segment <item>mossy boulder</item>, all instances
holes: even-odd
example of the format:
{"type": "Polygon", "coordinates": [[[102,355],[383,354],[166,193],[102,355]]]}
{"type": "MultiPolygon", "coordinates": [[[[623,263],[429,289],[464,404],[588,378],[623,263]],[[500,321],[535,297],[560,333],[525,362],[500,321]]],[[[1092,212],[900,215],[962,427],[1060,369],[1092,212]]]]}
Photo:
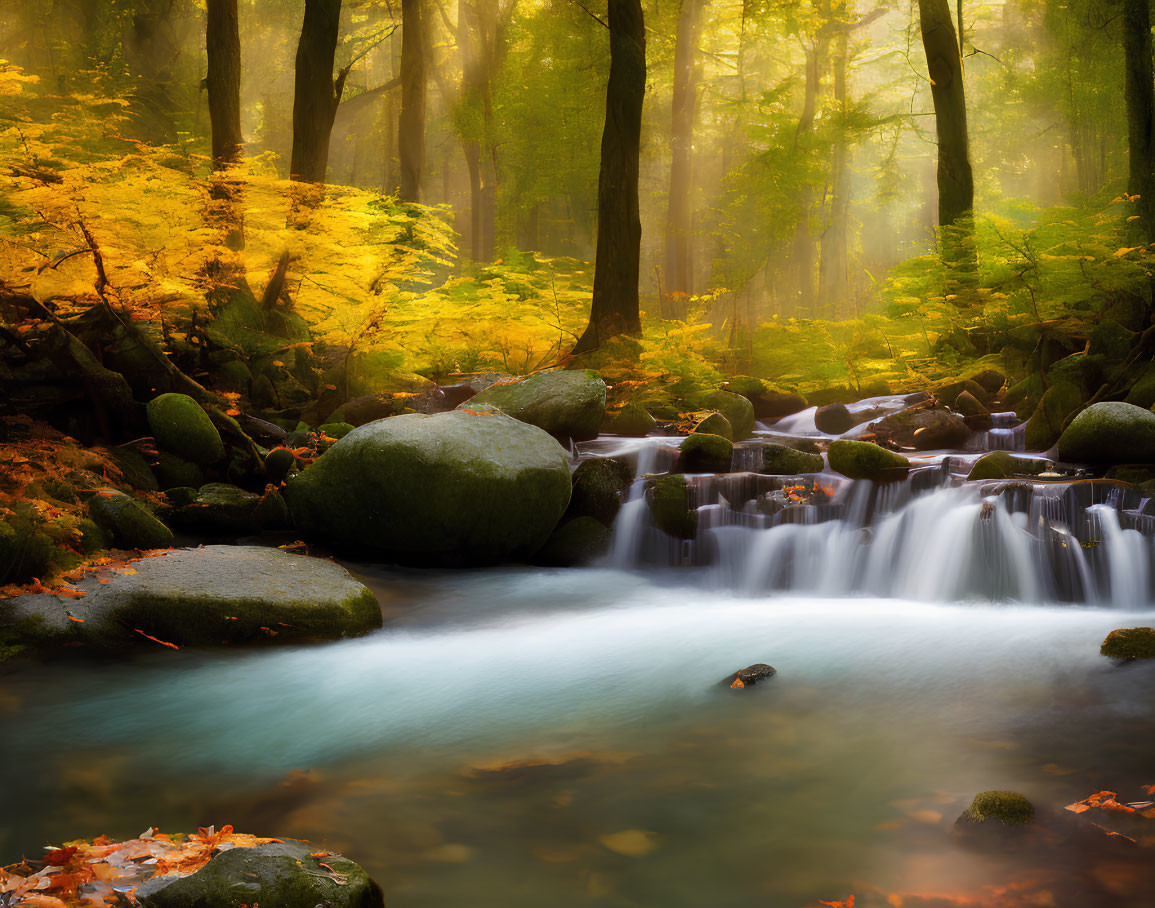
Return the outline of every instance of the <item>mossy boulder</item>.
{"type": "Polygon", "coordinates": [[[996,370],[987,369],[974,374],[970,380],[974,382],[978,385],[989,395],[994,395],[1002,389],[1006,382],[1006,378],[1004,374],[996,370]]]}
{"type": "Polygon", "coordinates": [[[732,461],[733,444],[727,439],[718,435],[695,432],[688,436],[681,444],[677,467],[680,473],[724,473],[729,472],[732,461]]]}
{"type": "Polygon", "coordinates": [[[973,466],[968,476],[968,480],[986,480],[1007,479],[1015,476],[1036,475],[1046,471],[1048,464],[1045,460],[1017,457],[1005,451],[995,451],[982,456],[973,466]]]}
{"type": "Polygon", "coordinates": [[[155,398],[147,404],[147,417],[153,435],[160,446],[186,460],[199,464],[215,464],[224,457],[225,450],[220,434],[208,415],[197,402],[187,395],[176,393],[166,393],[155,398]]]}
{"type": "Polygon", "coordinates": [[[208,863],[195,873],[176,879],[160,877],[148,880],[137,889],[136,900],[150,908],[247,908],[260,904],[261,908],[384,908],[384,898],[380,887],[359,865],[340,855],[325,853],[312,844],[287,840],[250,847],[237,847],[216,853],[208,863]]]}
{"type": "Polygon", "coordinates": [[[112,573],[104,584],[90,575],[73,584],[87,594],[81,599],[67,599],[50,594],[25,595],[0,603],[0,624],[23,629],[26,642],[41,644],[68,642],[100,648],[159,644],[144,635],[178,646],[252,642],[275,643],[356,636],[381,626],[381,614],[374,595],[340,566],[328,560],[287,554],[276,548],[249,546],[208,546],[192,549],[180,549],[132,563],[134,574],[112,573]]]}
{"type": "Polygon", "coordinates": [[[733,430],[731,425],[723,414],[715,412],[700,420],[693,430],[694,433],[708,434],[720,436],[733,442],[733,430]]]}
{"type": "Polygon", "coordinates": [[[620,435],[630,437],[644,437],[656,428],[656,420],[641,403],[630,401],[620,406],[607,410],[600,431],[604,433],[620,435]]]}
{"type": "Polygon", "coordinates": [[[1121,660],[1142,659],[1155,658],[1155,628],[1147,627],[1112,630],[1102,644],[1100,651],[1102,655],[1121,660]]]}
{"type": "Polygon", "coordinates": [[[959,394],[954,403],[955,410],[965,416],[985,416],[989,414],[988,408],[970,391],[965,390],[959,394]]]}
{"type": "Polygon", "coordinates": [[[900,447],[921,450],[932,450],[962,447],[970,437],[971,432],[962,417],[945,409],[926,407],[916,407],[886,416],[872,426],[876,436],[900,447]]]}
{"type": "Polygon", "coordinates": [[[1148,367],[1131,386],[1124,401],[1146,409],[1150,409],[1155,406],[1155,366],[1148,364],[1148,367]]]}
{"type": "Polygon", "coordinates": [[[816,408],[814,419],[816,428],[823,433],[831,435],[840,435],[857,425],[857,421],[844,404],[840,403],[834,403],[816,408]]]}
{"type": "Polygon", "coordinates": [[[260,532],[266,529],[283,529],[290,525],[289,513],[283,498],[275,488],[270,487],[261,495],[227,483],[209,483],[198,490],[193,501],[171,511],[166,515],[171,525],[184,531],[212,536],[235,536],[260,532]]]}
{"type": "Polygon", "coordinates": [[[957,823],[961,826],[989,825],[997,827],[1023,827],[1028,825],[1034,820],[1035,810],[1030,800],[1021,794],[1009,791],[992,790],[979,793],[973,799],[971,804],[959,817],[957,823]]]}
{"type": "Polygon", "coordinates": [[[88,502],[89,513],[97,525],[107,532],[117,547],[129,549],[150,549],[163,548],[172,544],[174,536],[171,530],[133,498],[117,490],[105,489],[97,492],[88,502]]]}
{"type": "Polygon", "coordinates": [[[342,438],[355,428],[352,424],[344,422],[327,422],[319,427],[318,432],[323,435],[336,439],[342,438]]]}
{"type": "Polygon", "coordinates": [[[545,566],[566,567],[587,565],[595,561],[608,551],[612,532],[601,522],[592,517],[582,516],[562,523],[533,557],[534,563],[545,566]]]}
{"type": "Polygon", "coordinates": [[[768,444],[762,447],[763,464],[759,472],[770,475],[795,475],[821,472],[825,466],[821,454],[803,452],[784,445],[768,444]]]}
{"type": "Polygon", "coordinates": [[[460,406],[465,409],[478,410],[491,405],[509,416],[542,429],[559,438],[586,440],[596,437],[605,414],[606,398],[606,385],[595,372],[588,370],[554,370],[533,375],[521,380],[493,385],[460,406]]]}
{"type": "Polygon", "coordinates": [[[1155,414],[1131,404],[1113,401],[1093,404],[1077,415],[1058,439],[1058,456],[1064,461],[1090,464],[1155,463],[1155,414]]]}
{"type": "Polygon", "coordinates": [[[1071,382],[1062,382],[1052,386],[1043,395],[1037,408],[1028,421],[1025,430],[1025,444],[1027,450],[1038,451],[1046,451],[1055,445],[1062,433],[1063,426],[1069,416],[1083,404],[1084,396],[1078,385],[1071,382]]]}
{"type": "Polygon", "coordinates": [[[756,419],[778,419],[807,409],[809,405],[804,397],[796,392],[778,388],[760,379],[748,376],[737,376],[725,382],[725,390],[741,395],[751,401],[756,419]]]}
{"type": "Polygon", "coordinates": [[[690,490],[683,476],[677,475],[668,475],[655,478],[647,492],[647,498],[655,524],[662,531],[677,538],[692,539],[697,534],[698,518],[696,511],[690,508],[690,490]]]}
{"type": "Polygon", "coordinates": [[[1026,420],[1035,412],[1046,390],[1042,377],[1037,374],[1033,374],[1013,385],[1006,393],[1003,400],[1004,406],[1014,411],[1019,419],[1026,420]]]}
{"type": "Polygon", "coordinates": [[[748,399],[731,391],[717,390],[695,398],[694,403],[701,408],[716,410],[726,418],[732,427],[732,441],[740,441],[750,437],[753,433],[756,423],[753,405],[748,399]]]}
{"type": "Polygon", "coordinates": [[[572,479],[573,484],[570,502],[563,519],[571,521],[579,517],[592,517],[607,527],[611,527],[620,509],[623,497],[633,481],[633,471],[626,461],[598,457],[582,461],[574,472],[572,479]]]}
{"type": "Polygon", "coordinates": [[[298,528],[307,535],[334,545],[382,552],[407,561],[489,562],[528,556],[544,543],[570,502],[571,478],[567,453],[555,439],[541,429],[497,412],[473,413],[460,410],[430,415],[409,414],[364,424],[336,443],[326,454],[287,482],[285,496],[298,528]]]}
{"type": "Polygon", "coordinates": [[[158,491],[157,481],[149,463],[145,458],[136,448],[129,446],[119,446],[111,451],[112,458],[121,471],[125,484],[135,489],[147,491],[158,491]]]}
{"type": "Polygon", "coordinates": [[[166,451],[159,451],[157,458],[157,463],[152,467],[159,489],[164,490],[175,487],[190,487],[199,488],[205,481],[204,473],[200,466],[188,460],[166,451]]]}
{"type": "Polygon", "coordinates": [[[297,470],[299,462],[297,457],[293,450],[282,445],[273,449],[265,456],[264,465],[267,477],[272,482],[278,484],[282,482],[293,472],[297,470]]]}
{"type": "Polygon", "coordinates": [[[1128,329],[1115,320],[1108,318],[1100,322],[1092,331],[1088,346],[1088,354],[1092,356],[1101,356],[1112,362],[1122,362],[1130,351],[1136,333],[1128,329]]]}
{"type": "Polygon", "coordinates": [[[832,442],[828,450],[828,458],[830,466],[833,470],[851,478],[858,479],[891,480],[903,478],[909,473],[910,463],[906,458],[899,454],[869,442],[839,439],[832,442]]]}
{"type": "Polygon", "coordinates": [[[1085,396],[1089,396],[1102,382],[1101,358],[1081,352],[1064,357],[1052,364],[1046,371],[1048,381],[1053,385],[1063,382],[1070,382],[1078,386],[1085,396]]]}

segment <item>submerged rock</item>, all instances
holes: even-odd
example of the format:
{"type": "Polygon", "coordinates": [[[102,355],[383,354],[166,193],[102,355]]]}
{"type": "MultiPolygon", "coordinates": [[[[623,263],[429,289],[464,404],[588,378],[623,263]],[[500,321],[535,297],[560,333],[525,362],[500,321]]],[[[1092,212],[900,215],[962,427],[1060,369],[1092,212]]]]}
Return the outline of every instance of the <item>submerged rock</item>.
{"type": "Polygon", "coordinates": [[[573,485],[570,503],[563,519],[572,519],[585,516],[593,518],[610,528],[621,506],[623,496],[633,480],[633,471],[627,462],[611,458],[598,458],[583,460],[574,472],[572,479],[573,485]]]}
{"type": "Polygon", "coordinates": [[[170,529],[133,498],[116,490],[104,489],[97,492],[88,502],[89,513],[98,526],[107,533],[117,547],[128,549],[148,549],[163,548],[172,544],[174,536],[170,529]]]}
{"type": "Polygon", "coordinates": [[[866,479],[887,480],[904,478],[910,471],[910,462],[901,455],[869,442],[865,442],[841,439],[832,442],[828,451],[828,458],[831,468],[837,472],[854,479],[866,479]]]}
{"type": "Polygon", "coordinates": [[[747,667],[726,677],[721,683],[727,687],[734,689],[741,689],[753,686],[772,677],[777,673],[775,668],[767,664],[758,663],[747,667]]]}
{"type": "Polygon", "coordinates": [[[1035,814],[1034,806],[1026,797],[1018,793],[1009,791],[992,790],[979,793],[974,798],[971,804],[959,817],[955,824],[963,826],[1025,827],[1033,821],[1035,814]]]}
{"type": "Polygon", "coordinates": [[[493,385],[460,406],[470,410],[482,410],[486,405],[495,407],[507,415],[540,428],[559,438],[571,438],[578,441],[596,438],[605,413],[606,399],[606,384],[595,372],[588,370],[556,370],[536,374],[521,380],[493,385]]]}
{"type": "Polygon", "coordinates": [[[969,438],[971,433],[964,420],[958,415],[943,409],[922,407],[905,410],[885,417],[871,427],[878,437],[903,448],[913,448],[919,450],[931,450],[962,447],[969,438]]]}
{"type": "Polygon", "coordinates": [[[668,475],[656,478],[649,489],[648,500],[655,524],[662,531],[677,538],[692,539],[696,534],[698,522],[697,512],[690,507],[690,497],[689,488],[683,475],[668,475]]]}
{"type": "Polygon", "coordinates": [[[287,840],[248,847],[237,847],[218,852],[204,867],[190,875],[178,878],[157,877],[146,881],[136,891],[137,901],[152,908],[249,908],[258,904],[267,908],[384,908],[384,897],[378,884],[357,864],[338,854],[327,853],[308,843],[287,840]]]}
{"type": "Polygon", "coordinates": [[[1028,421],[1025,430],[1025,445],[1027,450],[1038,451],[1046,451],[1055,445],[1061,434],[1067,418],[1083,404],[1084,399],[1083,394],[1077,385],[1071,382],[1061,382],[1048,389],[1043,395],[1037,408],[1028,421]]]}
{"type": "Polygon", "coordinates": [[[1,603],[0,623],[12,627],[31,643],[76,643],[99,647],[171,644],[176,646],[247,642],[285,642],[358,636],[382,625],[380,609],[372,592],[337,564],[326,560],[288,554],[278,549],[253,546],[211,546],[193,549],[181,549],[131,563],[131,573],[111,572],[102,584],[93,576],[73,584],[87,595],[70,600],[51,594],[24,595],[1,603]]]}
{"type": "Polygon", "coordinates": [[[534,563],[546,566],[565,567],[588,565],[606,553],[610,545],[611,531],[602,523],[590,516],[581,516],[563,523],[550,537],[533,558],[534,563]]]}
{"type": "Polygon", "coordinates": [[[316,462],[289,480],[284,492],[298,529],[330,544],[385,552],[402,560],[468,562],[489,562],[528,556],[545,542],[570,501],[571,477],[566,451],[547,432],[498,412],[474,413],[460,410],[431,415],[409,414],[365,424],[336,443],[316,462]]]}
{"type": "Polygon", "coordinates": [[[1100,651],[1102,655],[1122,660],[1155,658],[1155,628],[1147,627],[1112,630],[1102,644],[1100,651]]]}
{"type": "Polygon", "coordinates": [[[995,451],[982,456],[973,466],[967,478],[969,480],[981,480],[1006,479],[1022,475],[1037,475],[1046,471],[1049,465],[1046,461],[1015,456],[1005,451],[995,451]]]}
{"type": "Polygon", "coordinates": [[[218,431],[207,414],[196,401],[187,395],[176,393],[167,393],[158,396],[147,404],[147,416],[151,431],[158,444],[172,453],[196,464],[207,464],[216,463],[224,457],[224,446],[218,431]]]}
{"type": "Polygon", "coordinates": [[[695,432],[687,437],[681,444],[677,467],[678,471],[684,473],[724,473],[729,472],[732,461],[733,446],[729,440],[719,435],[695,432]]]}
{"type": "Polygon", "coordinates": [[[795,475],[821,472],[825,466],[821,454],[804,452],[784,445],[768,444],[762,447],[763,464],[758,472],[768,475],[795,475]]]}
{"type": "Polygon", "coordinates": [[[1093,404],[1074,418],[1058,440],[1058,456],[1065,461],[1090,464],[1155,463],[1155,414],[1129,403],[1113,401],[1093,404]]]}

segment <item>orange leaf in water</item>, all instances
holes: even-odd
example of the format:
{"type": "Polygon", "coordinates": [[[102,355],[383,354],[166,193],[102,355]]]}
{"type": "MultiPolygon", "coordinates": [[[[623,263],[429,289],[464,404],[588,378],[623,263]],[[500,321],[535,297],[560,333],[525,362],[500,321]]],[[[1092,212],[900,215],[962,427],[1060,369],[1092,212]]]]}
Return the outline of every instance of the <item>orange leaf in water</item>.
{"type": "Polygon", "coordinates": [[[743,688],[746,686],[740,678],[736,678],[732,684],[730,685],[731,689],[743,688]]]}
{"type": "Polygon", "coordinates": [[[171,648],[175,650],[179,650],[179,646],[173,643],[167,642],[146,633],[139,629],[133,628],[136,633],[140,634],[144,637],[153,641],[163,646],[171,648]]]}
{"type": "Polygon", "coordinates": [[[44,863],[53,866],[65,866],[77,853],[79,848],[74,846],[55,850],[47,853],[43,859],[44,863]]]}
{"type": "Polygon", "coordinates": [[[817,900],[823,905],[830,906],[830,908],[854,908],[855,901],[855,897],[852,893],[845,901],[831,901],[817,900]]]}
{"type": "Polygon", "coordinates": [[[67,615],[68,619],[74,622],[79,623],[84,623],[85,619],[77,617],[72,615],[67,615]]]}

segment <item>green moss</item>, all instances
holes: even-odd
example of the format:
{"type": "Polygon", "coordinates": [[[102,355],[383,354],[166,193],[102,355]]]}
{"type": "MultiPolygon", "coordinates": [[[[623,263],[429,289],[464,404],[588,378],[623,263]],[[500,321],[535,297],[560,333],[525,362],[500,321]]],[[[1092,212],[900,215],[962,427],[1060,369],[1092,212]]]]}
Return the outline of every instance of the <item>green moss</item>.
{"type": "Polygon", "coordinates": [[[725,473],[730,471],[733,457],[733,446],[729,440],[719,435],[695,432],[687,437],[681,444],[677,467],[681,473],[725,473]]]}
{"type": "Polygon", "coordinates": [[[910,470],[910,462],[903,456],[874,444],[867,442],[840,439],[832,442],[828,450],[828,457],[831,468],[851,478],[888,480],[905,477],[910,470]]]}
{"type": "Polygon", "coordinates": [[[755,416],[752,403],[746,398],[730,391],[717,390],[695,398],[695,404],[703,409],[714,409],[726,417],[732,428],[732,439],[739,442],[751,436],[755,427],[755,416]]]}
{"type": "Polygon", "coordinates": [[[1045,461],[1016,457],[1005,451],[997,451],[986,454],[975,463],[967,478],[973,480],[1005,479],[1018,475],[1036,475],[1046,471],[1049,464],[1045,461]]]}
{"type": "Polygon", "coordinates": [[[148,421],[154,437],[159,445],[176,455],[198,464],[212,464],[224,458],[224,446],[219,433],[206,412],[190,396],[174,393],[167,393],[154,398],[147,406],[148,421]]]}
{"type": "Polygon", "coordinates": [[[1043,395],[1037,408],[1028,421],[1025,430],[1025,444],[1028,451],[1046,451],[1055,445],[1059,438],[1067,418],[1083,404],[1084,397],[1078,386],[1071,382],[1062,382],[1051,387],[1043,395]]]}
{"type": "Polygon", "coordinates": [[[689,507],[689,489],[683,476],[677,475],[656,477],[651,486],[648,498],[655,524],[660,530],[678,538],[691,539],[696,535],[698,520],[697,512],[689,507]]]}
{"type": "Polygon", "coordinates": [[[825,466],[821,454],[806,453],[784,445],[768,444],[762,447],[763,457],[763,464],[759,472],[769,475],[795,475],[821,472],[825,466]]]}
{"type": "Polygon", "coordinates": [[[1155,628],[1147,627],[1112,630],[1101,646],[1101,654],[1112,658],[1125,660],[1155,658],[1155,628]]]}
{"type": "Polygon", "coordinates": [[[769,385],[761,379],[750,376],[736,376],[726,381],[726,390],[750,399],[763,395],[771,390],[769,385]]]}
{"type": "Polygon", "coordinates": [[[621,435],[629,437],[644,437],[654,430],[656,423],[649,411],[640,402],[630,401],[619,407],[607,411],[600,430],[605,433],[621,435]]]}
{"type": "Polygon", "coordinates": [[[122,446],[112,450],[112,458],[120,469],[123,475],[125,483],[135,489],[147,491],[156,491],[158,487],[156,478],[148,462],[136,448],[128,446],[122,446]]]}
{"type": "Polygon", "coordinates": [[[733,430],[731,425],[723,414],[715,412],[702,419],[694,428],[693,433],[707,434],[721,436],[729,441],[733,441],[733,430]]]}
{"type": "Polygon", "coordinates": [[[993,790],[977,793],[968,809],[960,816],[959,821],[971,824],[1000,824],[1004,826],[1026,826],[1034,820],[1035,808],[1026,797],[1015,792],[993,790]]]}
{"type": "Polygon", "coordinates": [[[133,499],[123,493],[113,490],[103,490],[89,500],[89,512],[96,524],[110,535],[117,546],[123,548],[142,549],[165,548],[173,543],[172,531],[133,499]]]}
{"type": "Polygon", "coordinates": [[[346,422],[328,422],[319,427],[318,432],[333,438],[338,439],[342,438],[356,427],[346,422]]]}
{"type": "Polygon", "coordinates": [[[1122,402],[1103,402],[1091,405],[1074,418],[1058,439],[1058,456],[1064,461],[1093,464],[1142,463],[1155,463],[1155,414],[1136,406],[1122,402]]]}
{"type": "Polygon", "coordinates": [[[573,485],[570,503],[563,520],[586,516],[594,518],[607,527],[611,527],[620,507],[623,494],[627,491],[633,479],[633,471],[627,463],[611,458],[590,458],[579,464],[572,477],[573,485]]]}
{"type": "Polygon", "coordinates": [[[603,555],[609,548],[611,533],[604,524],[592,517],[582,516],[564,523],[555,531],[533,558],[534,563],[548,566],[569,567],[589,564],[603,555]]]}
{"type": "Polygon", "coordinates": [[[484,390],[470,400],[461,405],[461,409],[480,410],[484,405],[493,406],[510,416],[543,429],[556,437],[586,440],[596,437],[605,415],[606,401],[606,385],[598,374],[589,370],[556,370],[532,375],[520,381],[497,384],[484,390]]]}

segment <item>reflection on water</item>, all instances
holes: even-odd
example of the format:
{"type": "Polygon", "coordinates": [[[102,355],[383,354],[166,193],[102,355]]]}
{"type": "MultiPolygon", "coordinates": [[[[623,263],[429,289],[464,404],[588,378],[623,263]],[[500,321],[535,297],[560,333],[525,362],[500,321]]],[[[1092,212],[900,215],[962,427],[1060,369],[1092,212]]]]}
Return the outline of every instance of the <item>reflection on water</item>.
{"type": "Polygon", "coordinates": [[[311,838],[351,854],[382,880],[390,906],[800,906],[857,892],[859,904],[947,905],[939,896],[969,893],[973,904],[1020,904],[993,888],[1014,884],[1019,897],[1057,905],[1141,905],[1154,829],[1124,829],[1138,844],[1107,835],[1061,807],[1105,787],[1132,801],[1155,779],[1152,665],[1113,666],[1097,655],[1099,641],[1115,626],[1153,623],[1151,614],[1077,608],[923,604],[870,599],[742,598],[681,577],[675,585],[614,571],[493,570],[470,573],[378,572],[369,577],[386,606],[387,629],[364,639],[326,646],[217,654],[164,651],[128,664],[55,666],[0,678],[0,725],[6,764],[0,816],[0,848],[6,860],[77,835],[135,835],[151,824],[174,829],[229,822],[250,832],[311,838]],[[975,792],[992,788],[1020,789],[1039,805],[1041,828],[1015,851],[975,851],[957,842],[951,824],[975,792]],[[780,671],[766,686],[737,693],[716,685],[727,673],[760,660],[780,671]]]}

